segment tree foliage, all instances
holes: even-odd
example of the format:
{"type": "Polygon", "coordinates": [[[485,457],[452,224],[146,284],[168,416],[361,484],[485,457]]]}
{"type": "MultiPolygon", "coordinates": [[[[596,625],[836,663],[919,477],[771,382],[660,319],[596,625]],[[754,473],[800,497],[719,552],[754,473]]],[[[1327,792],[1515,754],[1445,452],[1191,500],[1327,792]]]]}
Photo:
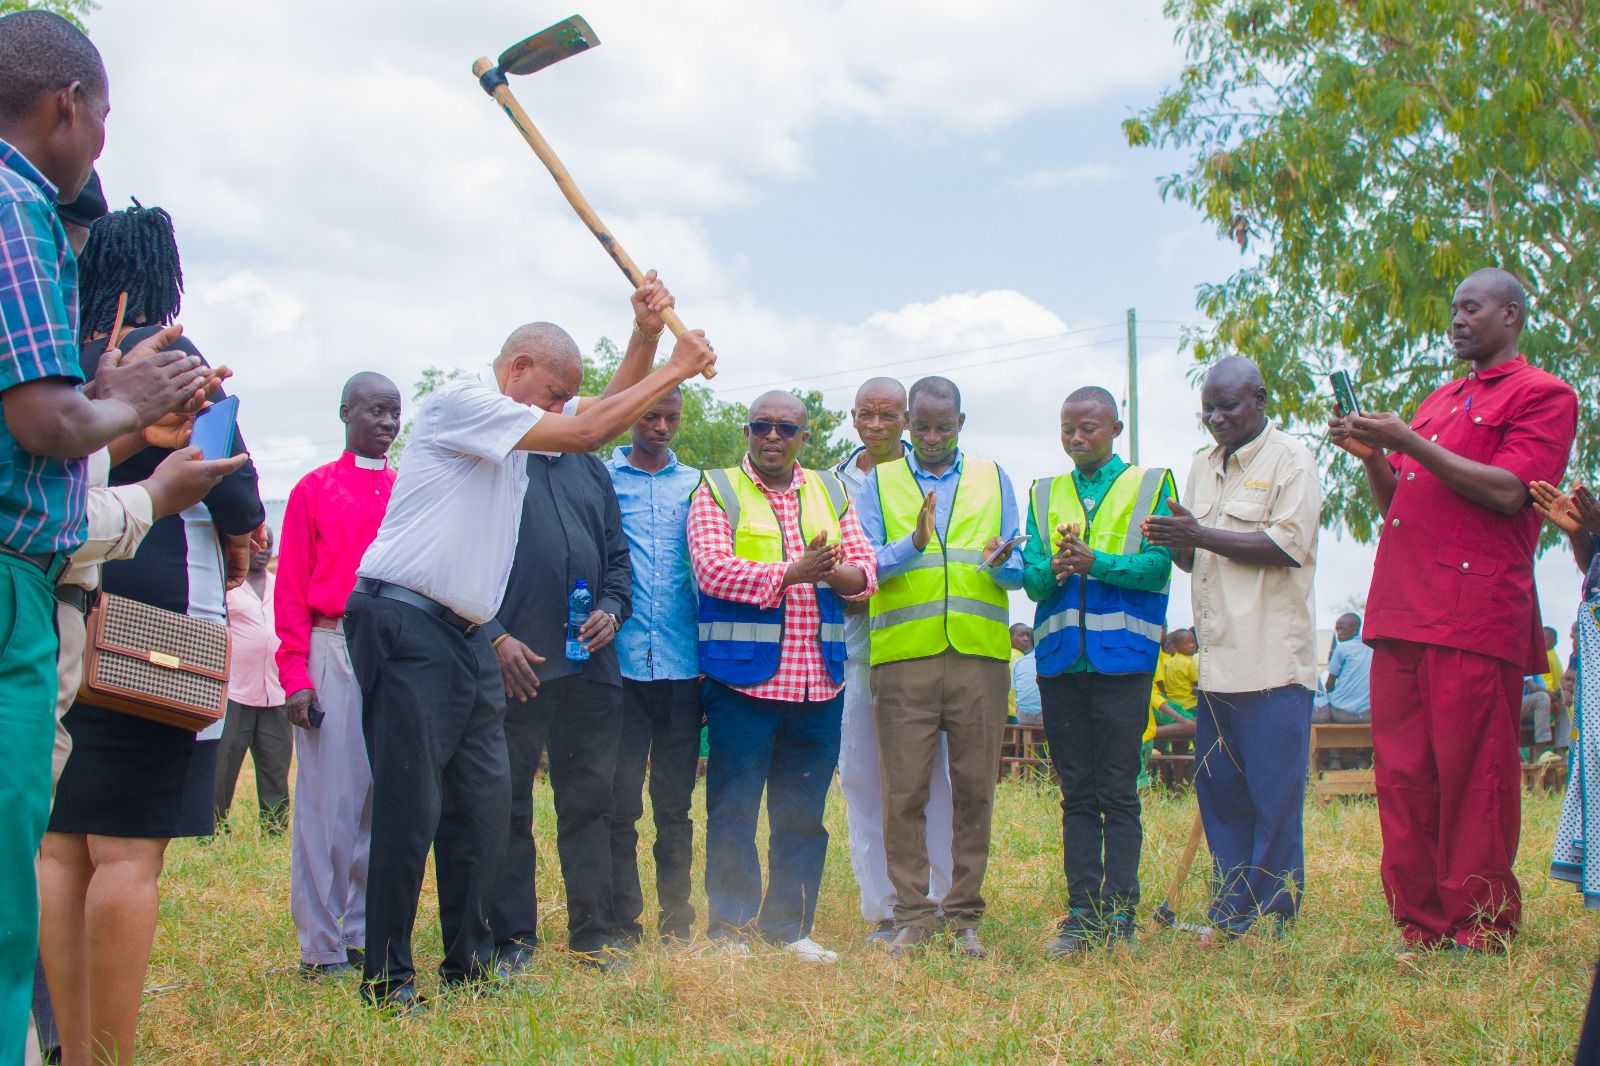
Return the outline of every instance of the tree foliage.
{"type": "MultiPolygon", "coordinates": [[[[672,447],[681,462],[702,469],[737,466],[745,452],[742,428],[747,418],[746,406],[717,399],[709,387],[698,383],[683,385],[684,405],[680,430],[672,447]]],[[[835,465],[849,454],[849,444],[836,438],[836,432],[846,419],[846,412],[827,408],[820,391],[796,392],[808,410],[811,438],[798,458],[803,466],[814,468],[835,465]]],[[[601,337],[592,355],[585,358],[580,395],[598,395],[603,391],[622,358],[622,353],[611,340],[601,337]]],[[[447,382],[463,375],[466,371],[430,366],[423,371],[413,392],[413,411],[422,400],[447,382]]],[[[391,461],[398,463],[410,434],[412,421],[408,419],[390,450],[391,461]]],[[[603,457],[630,440],[626,433],[597,451],[603,457]]]]}
{"type": "MultiPolygon", "coordinates": [[[[1193,153],[1188,168],[1163,180],[1162,195],[1193,205],[1254,258],[1227,280],[1201,286],[1197,304],[1214,325],[1188,337],[1199,361],[1234,352],[1256,359],[1268,381],[1275,414],[1318,442],[1331,467],[1324,518],[1364,540],[1374,537],[1373,510],[1358,464],[1321,441],[1332,401],[1325,374],[1342,367],[1354,371],[1364,408],[1410,414],[1431,390],[1460,372],[1447,345],[1450,295],[1465,275],[1482,266],[1500,266],[1517,276],[1531,293],[1531,319],[1521,345],[1531,361],[1571,382],[1587,402],[1600,384],[1600,171],[1600,0],[1168,0],[1166,10],[1189,57],[1178,84],[1123,129],[1130,144],[1175,146],[1193,153]]],[[[1591,485],[1600,473],[1600,423],[1581,423],[1574,472],[1591,485]]]]}
{"type": "Polygon", "coordinates": [[[95,0],[0,0],[0,16],[22,10],[46,10],[62,15],[87,33],[83,18],[100,6],[95,0]]]}

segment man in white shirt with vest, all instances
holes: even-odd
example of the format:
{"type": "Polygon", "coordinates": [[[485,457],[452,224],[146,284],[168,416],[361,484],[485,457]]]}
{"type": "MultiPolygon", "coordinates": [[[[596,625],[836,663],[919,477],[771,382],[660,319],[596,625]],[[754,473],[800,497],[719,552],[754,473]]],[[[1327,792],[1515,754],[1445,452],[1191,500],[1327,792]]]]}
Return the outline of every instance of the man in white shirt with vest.
{"type": "Polygon", "coordinates": [[[1007,545],[1018,536],[1019,519],[1011,481],[995,462],[964,454],[957,445],[964,421],[958,388],[946,378],[928,376],[909,389],[910,455],[875,468],[860,495],[861,524],[876,553],[881,588],[869,604],[873,699],[884,795],[884,832],[890,880],[895,890],[896,938],[886,946],[897,957],[915,951],[933,937],[939,911],[955,933],[954,951],[971,959],[988,955],[976,933],[985,905],[981,892],[988,859],[993,803],[1010,681],[1009,591],[1022,585],[1022,558],[1007,545]],[[946,739],[953,803],[951,884],[940,905],[931,900],[925,812],[941,734],[946,739]]]}
{"type": "Polygon", "coordinates": [[[1238,356],[1219,360],[1206,375],[1201,390],[1202,419],[1217,445],[1194,458],[1184,492],[1192,511],[1173,503],[1171,517],[1153,516],[1144,522],[1145,539],[1170,550],[1177,566],[1192,573],[1193,614],[1201,651],[1195,742],[1195,790],[1215,868],[1217,890],[1210,908],[1212,930],[1202,935],[1207,944],[1222,944],[1249,930],[1257,919],[1271,915],[1274,933],[1296,917],[1304,890],[1303,809],[1316,664],[1313,583],[1322,494],[1314,458],[1302,443],[1272,426],[1265,413],[1267,394],[1257,366],[1238,356]]]}
{"type": "MultiPolygon", "coordinates": [[[[647,376],[655,340],[635,330],[624,360],[601,398],[576,398],[582,375],[582,354],[569,335],[550,323],[533,323],[514,330],[493,364],[493,377],[453,380],[423,402],[378,536],[364,556],[345,613],[348,648],[363,698],[363,727],[373,775],[373,810],[367,895],[363,999],[403,1014],[424,1007],[414,983],[410,939],[429,849],[436,852],[444,952],[441,975],[447,988],[491,977],[494,964],[488,914],[506,842],[511,797],[504,727],[505,693],[500,666],[482,626],[496,616],[516,546],[527,480],[525,452],[590,452],[618,434],[681,382],[715,364],[710,346],[699,331],[684,334],[666,365],[647,376]]],[[[672,301],[652,276],[634,300],[658,312],[672,301]]]]}
{"type": "MultiPolygon", "coordinates": [[[[871,687],[869,620],[865,602],[846,609],[845,634],[847,653],[839,775],[840,789],[845,797],[851,860],[860,891],[862,916],[873,925],[866,942],[888,944],[895,936],[894,906],[896,895],[889,877],[884,840],[882,783],[871,687]]],[[[876,376],[858,389],[850,417],[863,444],[835,469],[853,501],[857,499],[877,464],[900,460],[911,448],[902,440],[908,421],[906,388],[895,379],[876,376]]],[[[925,814],[930,872],[928,897],[939,903],[950,885],[952,802],[946,745],[941,733],[931,780],[930,795],[925,814]]]]}
{"type": "Polygon", "coordinates": [[[1089,386],[1069,394],[1060,412],[1060,438],[1074,470],[1035,483],[1030,495],[1023,587],[1037,605],[1034,649],[1043,722],[1062,793],[1063,867],[1067,882],[1069,911],[1045,954],[1060,958],[1106,946],[1132,946],[1142,832],[1138,781],[1151,692],[1166,615],[1172,556],[1165,548],[1145,543],[1140,531],[1144,517],[1166,513],[1173,493],[1171,474],[1164,468],[1142,469],[1123,462],[1112,449],[1123,429],[1114,397],[1104,388],[1089,386]]]}

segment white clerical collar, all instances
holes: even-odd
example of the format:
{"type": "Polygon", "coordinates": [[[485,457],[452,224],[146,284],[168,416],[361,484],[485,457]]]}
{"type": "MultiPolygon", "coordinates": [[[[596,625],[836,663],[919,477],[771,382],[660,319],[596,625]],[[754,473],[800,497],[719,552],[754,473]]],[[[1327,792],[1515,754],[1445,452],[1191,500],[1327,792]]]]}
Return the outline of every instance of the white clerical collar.
{"type": "Polygon", "coordinates": [[[387,465],[386,457],[372,458],[351,452],[353,463],[357,468],[367,470],[384,470],[387,465]]]}

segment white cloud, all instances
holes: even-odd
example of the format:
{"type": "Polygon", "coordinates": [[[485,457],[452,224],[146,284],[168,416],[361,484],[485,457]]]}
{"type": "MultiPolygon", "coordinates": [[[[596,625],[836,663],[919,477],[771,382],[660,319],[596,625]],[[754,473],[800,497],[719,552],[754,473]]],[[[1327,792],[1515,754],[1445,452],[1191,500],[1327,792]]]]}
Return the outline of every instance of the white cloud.
{"type": "Polygon", "coordinates": [[[289,331],[297,324],[304,310],[304,304],[299,296],[264,280],[249,270],[239,270],[216,282],[198,286],[198,297],[208,306],[230,311],[242,319],[253,337],[270,337],[289,331]]]}

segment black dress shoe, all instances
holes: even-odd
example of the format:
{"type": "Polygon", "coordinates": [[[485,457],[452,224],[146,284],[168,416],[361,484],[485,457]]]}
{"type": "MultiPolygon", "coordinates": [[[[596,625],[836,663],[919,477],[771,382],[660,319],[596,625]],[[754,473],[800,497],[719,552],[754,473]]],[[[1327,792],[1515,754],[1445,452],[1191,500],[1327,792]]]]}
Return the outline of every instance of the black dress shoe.
{"type": "Polygon", "coordinates": [[[970,927],[959,927],[954,930],[952,950],[955,954],[970,959],[986,959],[989,953],[986,947],[981,943],[976,928],[970,927]]]}
{"type": "Polygon", "coordinates": [[[353,966],[360,968],[364,967],[365,959],[365,953],[363,948],[355,947],[349,947],[346,951],[346,958],[348,963],[353,966]]]}
{"type": "Polygon", "coordinates": [[[886,945],[886,949],[891,957],[896,958],[908,957],[920,951],[933,936],[932,928],[924,925],[910,924],[899,928],[893,940],[886,945]]]}
{"type": "Polygon", "coordinates": [[[533,968],[535,961],[533,952],[521,946],[516,946],[495,952],[493,972],[498,980],[509,981],[526,973],[533,968]]]}
{"type": "Polygon", "coordinates": [[[426,998],[417,992],[414,984],[407,983],[378,996],[374,985],[363,985],[361,993],[363,999],[368,1005],[397,1017],[410,1017],[424,1013],[429,1009],[426,998]]]}
{"type": "Polygon", "coordinates": [[[866,944],[889,944],[895,939],[896,933],[895,922],[890,918],[876,923],[873,931],[869,933],[865,939],[866,944]]]}
{"type": "Polygon", "coordinates": [[[307,980],[337,979],[349,974],[360,974],[360,968],[348,961],[323,964],[301,963],[299,969],[300,975],[307,980]]]}

